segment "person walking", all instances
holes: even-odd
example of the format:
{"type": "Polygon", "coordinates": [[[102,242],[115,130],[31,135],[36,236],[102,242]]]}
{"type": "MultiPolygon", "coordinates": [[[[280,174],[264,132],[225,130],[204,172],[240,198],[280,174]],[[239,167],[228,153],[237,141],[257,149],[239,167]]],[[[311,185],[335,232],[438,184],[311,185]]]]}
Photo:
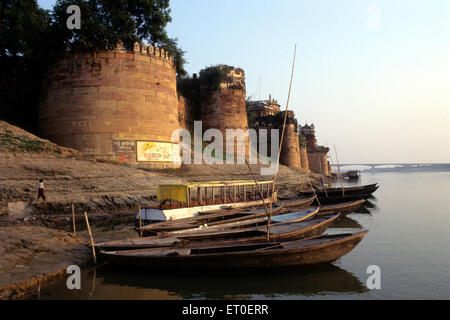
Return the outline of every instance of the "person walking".
{"type": "Polygon", "coordinates": [[[46,201],[46,198],[44,190],[44,184],[43,179],[39,179],[38,188],[38,195],[37,200],[38,202],[41,197],[44,202],[46,201]]]}

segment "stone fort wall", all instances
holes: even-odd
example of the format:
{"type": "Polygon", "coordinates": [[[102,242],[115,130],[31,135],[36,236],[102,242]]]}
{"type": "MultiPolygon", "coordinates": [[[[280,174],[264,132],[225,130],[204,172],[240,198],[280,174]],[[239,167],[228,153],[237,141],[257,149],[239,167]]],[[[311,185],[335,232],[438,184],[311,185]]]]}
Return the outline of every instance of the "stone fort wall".
{"type": "MultiPolygon", "coordinates": [[[[286,123],[285,134],[280,155],[280,163],[281,163],[289,167],[297,168],[301,168],[300,149],[298,137],[298,132],[294,123],[286,123]]],[[[280,130],[280,134],[281,136],[282,127],[280,130]]]]}
{"type": "Polygon", "coordinates": [[[314,172],[322,175],[325,176],[329,175],[328,162],[327,156],[327,152],[322,151],[318,151],[308,150],[308,159],[309,169],[314,172]]]}
{"type": "Polygon", "coordinates": [[[47,78],[47,94],[40,106],[39,121],[41,134],[46,138],[58,144],[79,150],[88,156],[125,162],[136,163],[136,141],[143,140],[162,142],[171,142],[172,131],[180,127],[180,121],[184,122],[180,115],[180,108],[184,107],[184,101],[178,99],[176,89],[176,73],[172,57],[162,49],[144,45],[135,44],[133,52],[126,52],[120,45],[116,50],[81,54],[68,54],[52,67],[47,78]]]}
{"type": "MultiPolygon", "coordinates": [[[[220,130],[224,136],[223,147],[226,148],[226,140],[225,135],[227,129],[241,129],[244,131],[248,131],[248,124],[246,108],[245,74],[243,70],[238,68],[232,68],[226,72],[226,77],[221,82],[218,89],[211,93],[206,101],[202,101],[200,115],[204,131],[211,128],[220,130]]],[[[246,145],[245,150],[246,156],[248,156],[249,141],[248,136],[245,140],[246,145]]],[[[237,151],[237,140],[235,140],[235,156],[237,151]]]]}

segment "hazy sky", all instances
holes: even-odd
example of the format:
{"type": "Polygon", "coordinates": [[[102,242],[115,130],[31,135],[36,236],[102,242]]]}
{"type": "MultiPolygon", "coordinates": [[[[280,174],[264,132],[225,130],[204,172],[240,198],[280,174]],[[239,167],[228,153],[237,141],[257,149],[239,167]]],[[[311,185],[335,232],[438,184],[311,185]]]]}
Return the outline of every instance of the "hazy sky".
{"type": "MultiPolygon", "coordinates": [[[[246,73],[247,95],[267,100],[269,93],[285,108],[294,46],[297,42],[297,57],[290,106],[301,123],[315,123],[318,142],[332,147],[336,145],[340,162],[450,162],[450,0],[341,0],[281,0],[277,1],[259,0],[171,0],[173,22],[168,27],[169,34],[179,39],[180,46],[186,51],[187,71],[192,74],[207,66],[223,63],[243,68],[246,73]]],[[[50,8],[51,0],[39,0],[43,7],[50,8]]]]}

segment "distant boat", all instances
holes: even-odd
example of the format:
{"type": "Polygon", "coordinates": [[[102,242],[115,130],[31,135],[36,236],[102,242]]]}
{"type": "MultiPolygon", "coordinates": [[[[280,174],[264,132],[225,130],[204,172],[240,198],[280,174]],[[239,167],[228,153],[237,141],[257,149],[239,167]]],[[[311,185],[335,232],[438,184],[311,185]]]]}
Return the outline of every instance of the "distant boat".
{"type": "Polygon", "coordinates": [[[345,174],[345,178],[347,178],[349,180],[359,180],[361,178],[361,174],[359,170],[352,170],[354,171],[349,171],[345,174]]]}
{"type": "Polygon", "coordinates": [[[99,256],[113,264],[117,264],[131,268],[138,268],[179,271],[184,270],[193,270],[240,269],[261,269],[285,267],[299,267],[330,263],[350,252],[364,237],[369,230],[361,232],[335,235],[328,235],[307,239],[285,242],[273,242],[226,244],[218,242],[213,246],[209,244],[201,247],[169,248],[158,248],[120,251],[99,251],[99,256]]]}

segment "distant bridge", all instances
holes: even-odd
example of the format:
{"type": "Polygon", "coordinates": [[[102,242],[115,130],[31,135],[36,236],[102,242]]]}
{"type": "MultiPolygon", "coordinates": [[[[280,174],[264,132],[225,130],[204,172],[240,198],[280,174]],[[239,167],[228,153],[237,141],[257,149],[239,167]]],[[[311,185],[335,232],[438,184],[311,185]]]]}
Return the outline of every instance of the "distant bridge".
{"type": "Polygon", "coordinates": [[[340,165],[335,164],[331,165],[334,167],[339,167],[339,168],[351,166],[361,166],[370,167],[371,169],[375,169],[376,167],[387,166],[393,166],[407,168],[414,168],[428,166],[443,165],[443,163],[347,163],[345,164],[338,164],[340,165]]]}

